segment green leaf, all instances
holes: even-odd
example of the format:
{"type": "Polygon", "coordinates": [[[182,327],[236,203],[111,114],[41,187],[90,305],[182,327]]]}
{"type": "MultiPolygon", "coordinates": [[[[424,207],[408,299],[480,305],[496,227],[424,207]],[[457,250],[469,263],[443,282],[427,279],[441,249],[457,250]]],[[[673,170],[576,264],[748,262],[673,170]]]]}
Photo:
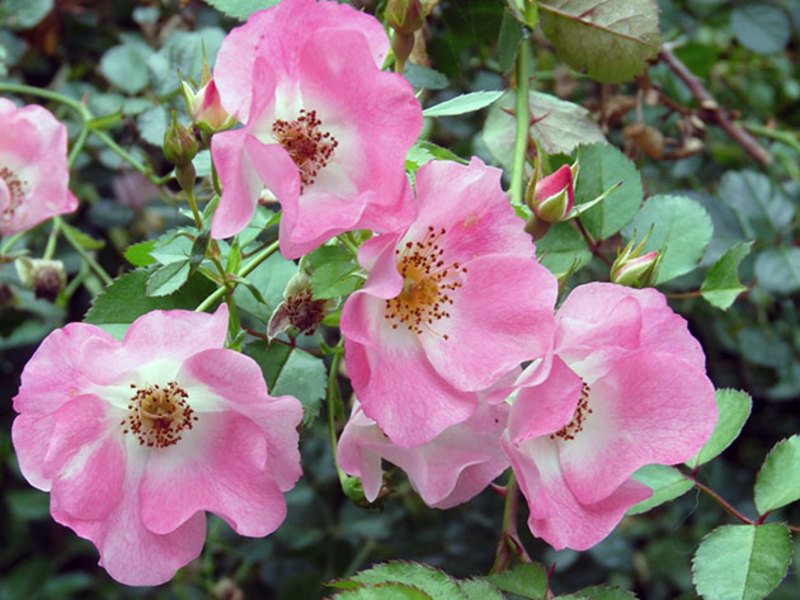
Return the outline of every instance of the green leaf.
{"type": "Polygon", "coordinates": [[[604,585],[598,585],[581,589],[574,594],[587,600],[636,600],[636,595],[629,591],[616,587],[604,585]]]}
{"type": "Polygon", "coordinates": [[[693,270],[697,265],[704,254],[713,234],[713,225],[710,217],[704,208],[697,202],[685,196],[677,196],[657,195],[647,199],[644,206],[634,218],[630,227],[626,228],[626,233],[636,229],[638,237],[653,229],[645,244],[644,251],[658,250],[661,254],[656,283],[660,284],[693,270]]]}
{"type": "Polygon", "coordinates": [[[498,588],[486,580],[482,579],[469,579],[460,581],[459,580],[458,584],[462,591],[466,596],[468,600],[504,600],[504,595],[500,592],[498,588]]]}
{"type": "Polygon", "coordinates": [[[592,256],[582,236],[568,223],[555,223],[551,225],[546,235],[536,242],[537,256],[543,265],[559,278],[565,275],[571,270],[576,271],[590,262],[592,256]]]}
{"type": "Polygon", "coordinates": [[[386,583],[373,586],[344,591],[337,594],[333,597],[337,600],[438,600],[413,586],[404,584],[394,583],[386,583]]]}
{"type": "Polygon", "coordinates": [[[432,69],[410,62],[406,62],[403,73],[403,75],[412,86],[419,89],[423,88],[435,90],[448,88],[449,82],[445,75],[432,69]]]}
{"type": "Polygon", "coordinates": [[[575,189],[575,203],[580,204],[591,201],[612,186],[621,182],[620,187],[613,191],[600,203],[581,216],[581,220],[595,240],[605,239],[617,232],[632,220],[639,209],[643,194],[640,176],[634,165],[615,147],[604,144],[593,144],[579,147],[578,158],[580,169],[575,189]]]}
{"type": "MultiPolygon", "coordinates": [[[[551,95],[531,90],[529,100],[531,115],[534,122],[531,126],[530,134],[547,154],[570,154],[579,144],[604,143],[605,137],[597,124],[590,116],[586,109],[576,104],[563,100],[551,95]]],[[[509,91],[493,104],[489,110],[482,134],[482,138],[493,157],[506,169],[510,171],[513,163],[513,153],[516,125],[515,117],[505,110],[513,110],[515,105],[514,93],[509,91]]]]}
{"type": "Polygon", "coordinates": [[[520,43],[523,38],[523,28],[509,9],[504,12],[498,39],[497,50],[497,59],[501,73],[508,73],[513,66],[517,55],[520,43]]]}
{"type": "Polygon", "coordinates": [[[421,590],[436,600],[469,600],[456,581],[444,572],[429,566],[417,563],[391,562],[374,566],[367,570],[359,572],[350,579],[368,585],[375,585],[389,582],[410,585],[421,590]]]}
{"type": "Polygon", "coordinates": [[[156,106],[145,111],[138,115],[136,122],[140,135],[145,141],[154,146],[160,148],[163,144],[163,138],[169,122],[167,111],[165,106],[156,106]]]}
{"type": "Polygon", "coordinates": [[[681,496],[693,487],[692,481],[683,476],[677,469],[664,465],[656,464],[642,467],[633,474],[633,478],[653,489],[653,495],[628,509],[626,515],[634,515],[646,512],[657,506],[681,496]]]}
{"type": "Polygon", "coordinates": [[[723,176],[717,195],[721,201],[732,209],[738,218],[746,239],[756,238],[771,242],[780,233],[789,227],[794,217],[794,208],[791,201],[780,187],[774,185],[765,175],[751,171],[733,172],[729,171],[723,176]]]}
{"type": "Polygon", "coordinates": [[[791,34],[791,25],[786,13],[780,7],[767,3],[753,3],[735,7],[731,13],[731,28],[737,40],[745,47],[759,54],[768,54],[782,51],[788,44],[791,34]]]}
{"type": "Polygon", "coordinates": [[[747,290],[747,286],[742,285],[738,276],[738,268],[741,262],[750,252],[753,242],[742,242],[731,247],[725,253],[710,269],[703,282],[700,289],[702,295],[711,305],[726,311],[743,291],[747,290]]]}
{"type": "Polygon", "coordinates": [[[84,232],[68,224],[62,222],[61,227],[68,231],[73,240],[84,249],[95,250],[105,247],[105,242],[101,240],[96,240],[84,232]]]}
{"type": "Polygon", "coordinates": [[[751,412],[752,402],[750,395],[742,391],[730,389],[721,389],[716,391],[715,397],[718,414],[718,419],[711,436],[695,457],[686,462],[687,466],[693,469],[708,462],[723,452],[739,435],[751,412]]]}
{"type": "Polygon", "coordinates": [[[287,284],[297,271],[297,265],[276,253],[272,255],[250,273],[247,278],[261,294],[267,304],[263,304],[255,299],[247,289],[237,287],[234,291],[233,297],[237,307],[248,312],[266,324],[276,307],[283,299],[283,294],[287,284]]]}
{"type": "Polygon", "coordinates": [[[761,515],[800,499],[800,435],[795,435],[776,444],[767,456],[757,476],[754,492],[755,505],[761,515]]]}
{"type": "Polygon", "coordinates": [[[297,398],[302,404],[304,413],[303,426],[307,426],[315,419],[319,412],[321,401],[326,396],[327,382],[327,373],[323,360],[304,351],[295,348],[289,354],[278,374],[270,393],[274,396],[291,395],[297,398]]]}
{"type": "Polygon", "coordinates": [[[769,248],[760,253],[755,263],[755,274],[758,285],[770,291],[780,293],[789,293],[800,290],[800,247],[781,247],[769,248]]]}
{"type": "Polygon", "coordinates": [[[541,0],[538,4],[543,32],[553,44],[558,55],[574,69],[584,71],[592,78],[605,83],[620,83],[631,79],[645,69],[648,61],[656,56],[660,49],[659,7],[655,0],[541,0]]]}
{"type": "Polygon", "coordinates": [[[780,522],[758,525],[728,525],[717,528],[703,539],[693,558],[693,581],[697,592],[707,600],[759,600],[767,596],[783,579],[790,563],[792,550],[789,531],[786,525],[780,522]]]}
{"type": "Polygon", "coordinates": [[[148,266],[155,263],[156,261],[149,253],[155,248],[156,240],[150,240],[131,245],[124,251],[124,256],[133,266],[140,267],[148,266]]]}
{"type": "Polygon", "coordinates": [[[532,564],[519,564],[509,570],[489,575],[486,579],[505,592],[509,592],[528,599],[537,600],[544,598],[548,587],[546,570],[539,563],[532,564]]]}
{"type": "Polygon", "coordinates": [[[240,20],[245,20],[253,13],[259,10],[278,5],[281,0],[205,0],[208,4],[227,15],[240,20]]]}
{"type": "Polygon", "coordinates": [[[139,40],[129,35],[127,41],[120,45],[110,48],[101,58],[99,67],[102,74],[114,85],[130,95],[134,95],[148,87],[149,79],[146,61],[155,53],[143,40],[139,40]]]}
{"type": "Polygon", "coordinates": [[[448,149],[426,140],[418,140],[409,150],[406,157],[407,170],[415,170],[427,163],[433,160],[449,160],[463,164],[468,164],[468,162],[448,149]]]}
{"type": "Polygon", "coordinates": [[[149,58],[147,65],[153,90],[157,95],[166,95],[178,89],[180,85],[178,71],[184,79],[199,82],[201,77],[203,48],[210,64],[214,64],[215,59],[225,34],[224,30],[218,27],[203,27],[195,31],[187,31],[179,29],[174,29],[158,52],[149,58]]]}
{"type": "Polygon", "coordinates": [[[504,91],[477,91],[460,95],[430,107],[426,108],[423,112],[423,117],[433,117],[452,116],[470,113],[484,108],[490,105],[496,101],[503,95],[504,91]]]}
{"type": "Polygon", "coordinates": [[[23,30],[31,29],[44,19],[53,9],[54,5],[54,0],[3,0],[0,3],[0,29],[23,30]]]}
{"type": "Polygon", "coordinates": [[[153,271],[147,281],[145,290],[146,296],[163,296],[168,295],[178,290],[187,281],[190,274],[190,261],[187,259],[182,259],[162,266],[153,271]]]}
{"type": "Polygon", "coordinates": [[[91,307],[85,316],[84,321],[96,325],[117,323],[128,324],[149,311],[160,309],[164,310],[179,309],[193,310],[206,297],[215,290],[215,286],[204,277],[199,275],[190,277],[188,281],[179,291],[167,296],[151,297],[145,294],[146,282],[153,270],[138,269],[117,278],[95,298],[91,307]]]}

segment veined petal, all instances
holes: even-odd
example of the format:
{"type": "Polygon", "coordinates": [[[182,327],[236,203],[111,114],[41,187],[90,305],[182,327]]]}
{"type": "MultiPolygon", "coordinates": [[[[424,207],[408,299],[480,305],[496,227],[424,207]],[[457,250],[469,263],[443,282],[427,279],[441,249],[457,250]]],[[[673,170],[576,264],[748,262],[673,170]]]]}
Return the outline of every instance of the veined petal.
{"type": "Polygon", "coordinates": [[[461,287],[450,294],[453,302],[448,309],[451,316],[442,318],[430,324],[430,333],[424,326],[419,338],[427,356],[439,374],[459,389],[475,391],[487,388],[500,377],[524,361],[542,357],[548,351],[555,326],[553,311],[556,298],[557,284],[552,274],[534,260],[508,255],[490,255],[477,258],[467,263],[461,276],[461,287]]]}
{"type": "Polygon", "coordinates": [[[565,480],[576,497],[585,503],[595,503],[607,497],[640,467],[651,463],[674,464],[688,460],[700,449],[710,435],[716,421],[716,409],[713,386],[704,373],[676,356],[647,350],[641,350],[629,354],[617,361],[604,377],[592,383],[587,405],[592,411],[583,422],[582,429],[573,439],[559,442],[559,454],[565,480]]]}

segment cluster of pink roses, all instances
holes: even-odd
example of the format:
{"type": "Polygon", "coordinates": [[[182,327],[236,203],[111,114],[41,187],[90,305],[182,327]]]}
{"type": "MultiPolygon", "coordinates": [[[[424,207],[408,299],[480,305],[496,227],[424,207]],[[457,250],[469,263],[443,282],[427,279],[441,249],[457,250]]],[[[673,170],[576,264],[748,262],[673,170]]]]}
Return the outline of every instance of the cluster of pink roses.
{"type": "MultiPolygon", "coordinates": [[[[711,433],[716,417],[713,386],[706,376],[702,349],[659,292],[598,283],[576,287],[556,312],[558,282],[536,259],[534,245],[501,189],[500,172],[473,158],[469,165],[434,161],[418,169],[413,190],[405,173],[405,155],[419,134],[423,114],[409,84],[399,75],[380,71],[390,45],[382,27],[374,18],[332,1],[284,0],[278,6],[255,14],[225,39],[207,93],[244,126],[213,135],[210,150],[224,190],[211,227],[215,239],[235,235],[248,224],[261,197],[281,202],[280,247],[285,256],[295,259],[341,233],[361,228],[378,233],[359,249],[358,262],[369,274],[363,287],[348,298],[340,315],[346,365],[357,400],[339,443],[338,462],[345,471],[360,478],[370,501],[380,493],[382,458],[401,466],[428,505],[444,508],[469,500],[511,465],[530,506],[530,530],[556,547],[587,548],[607,536],[628,508],[651,493],[630,477],[643,464],[681,462],[696,453],[711,433]]],[[[283,495],[300,477],[297,428],[303,411],[294,397],[270,397],[257,364],[249,358],[224,348],[228,312],[223,304],[213,315],[176,311],[147,313],[132,324],[121,343],[95,326],[74,323],[49,335],[26,367],[17,398],[13,437],[23,475],[36,487],[50,491],[52,516],[96,544],[107,572],[126,584],[155,584],[166,580],[202,550],[206,510],[219,514],[241,535],[265,535],[278,528],[286,513],[283,495]]]]}

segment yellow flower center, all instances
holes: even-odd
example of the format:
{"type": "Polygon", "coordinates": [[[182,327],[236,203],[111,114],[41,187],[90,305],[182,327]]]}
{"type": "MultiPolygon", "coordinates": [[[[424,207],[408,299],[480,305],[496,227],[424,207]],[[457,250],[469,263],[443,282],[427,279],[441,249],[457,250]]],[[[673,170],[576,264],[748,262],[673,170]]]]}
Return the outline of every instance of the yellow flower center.
{"type": "Polygon", "coordinates": [[[589,406],[588,400],[591,389],[588,384],[583,383],[578,403],[572,419],[568,424],[549,436],[551,440],[559,438],[566,442],[575,439],[576,435],[582,431],[586,419],[593,411],[589,406]]]}
{"type": "Polygon", "coordinates": [[[325,132],[320,129],[322,122],[317,116],[315,111],[307,111],[302,108],[297,119],[289,121],[279,119],[274,122],[272,128],[273,136],[287,152],[299,169],[301,184],[301,193],[306,186],[313,184],[320,170],[328,164],[338,143],[329,132],[325,132]]]}
{"type": "Polygon", "coordinates": [[[163,386],[155,385],[141,388],[132,383],[130,387],[136,390],[129,403],[127,417],[119,423],[125,427],[122,433],[134,435],[142,446],[162,448],[176,444],[181,438],[185,430],[191,429],[197,418],[187,402],[188,395],[174,380],[163,386]]]}

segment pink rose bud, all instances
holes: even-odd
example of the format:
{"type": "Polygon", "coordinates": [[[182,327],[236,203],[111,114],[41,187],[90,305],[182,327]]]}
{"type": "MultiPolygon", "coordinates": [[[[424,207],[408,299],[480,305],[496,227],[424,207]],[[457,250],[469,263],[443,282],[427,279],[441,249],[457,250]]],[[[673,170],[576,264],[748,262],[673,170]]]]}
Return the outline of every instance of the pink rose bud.
{"type": "Polygon", "coordinates": [[[187,107],[191,114],[193,121],[203,132],[210,134],[230,128],[235,123],[235,119],[229,115],[222,106],[219,93],[213,78],[203,85],[195,92],[186,82],[182,82],[182,90],[187,107]]]}
{"type": "Polygon", "coordinates": [[[651,287],[655,282],[655,276],[656,270],[659,260],[659,253],[656,251],[651,251],[641,256],[629,259],[621,262],[617,259],[612,266],[610,277],[612,282],[622,285],[639,288],[646,287],[651,287]]]}
{"type": "Polygon", "coordinates": [[[566,219],[574,204],[573,174],[570,165],[564,165],[552,174],[537,181],[532,191],[530,184],[526,193],[526,203],[540,220],[548,222],[560,222],[566,219]]]}

